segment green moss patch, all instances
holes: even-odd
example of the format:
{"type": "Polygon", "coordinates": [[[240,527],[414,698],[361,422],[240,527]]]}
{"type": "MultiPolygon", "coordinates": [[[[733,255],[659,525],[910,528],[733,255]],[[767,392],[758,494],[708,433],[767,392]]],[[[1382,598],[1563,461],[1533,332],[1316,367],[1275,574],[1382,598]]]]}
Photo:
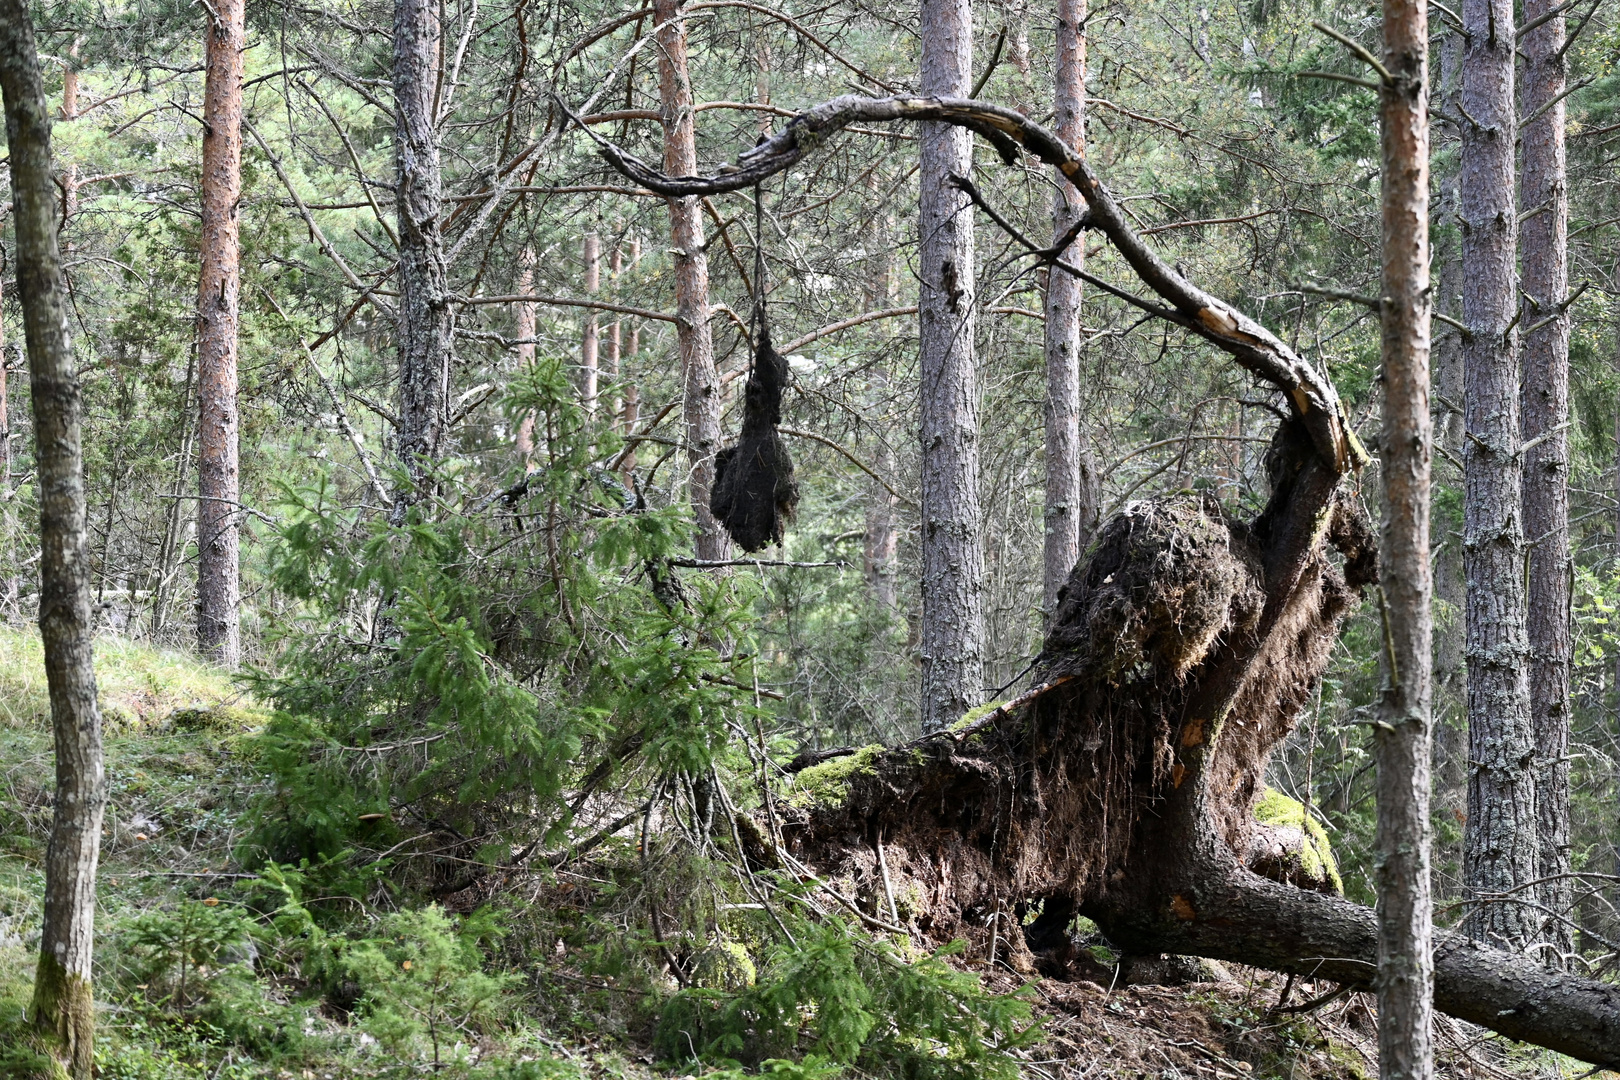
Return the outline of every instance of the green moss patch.
{"type": "Polygon", "coordinates": [[[888,749],[882,744],[870,744],[853,753],[806,769],[799,773],[788,796],[789,805],[805,809],[820,805],[834,805],[845,800],[849,793],[851,780],[858,775],[870,775],[874,773],[876,760],[888,749]]]}
{"type": "MultiPolygon", "coordinates": [[[[243,692],[229,672],[179,650],[161,648],[113,635],[102,635],[95,642],[95,670],[102,713],[108,730],[149,728],[171,723],[182,730],[199,731],[249,730],[262,726],[268,716],[243,692]]],[[[35,627],[0,627],[0,726],[16,728],[41,727],[49,724],[49,704],[40,636],[35,627]]]]}
{"type": "Polygon", "coordinates": [[[1337,892],[1343,894],[1343,882],[1326,831],[1306,810],[1303,804],[1279,791],[1268,787],[1263,789],[1253,811],[1255,820],[1264,825],[1299,829],[1306,838],[1301,853],[1303,868],[1312,878],[1325,877],[1332,882],[1337,892]]]}

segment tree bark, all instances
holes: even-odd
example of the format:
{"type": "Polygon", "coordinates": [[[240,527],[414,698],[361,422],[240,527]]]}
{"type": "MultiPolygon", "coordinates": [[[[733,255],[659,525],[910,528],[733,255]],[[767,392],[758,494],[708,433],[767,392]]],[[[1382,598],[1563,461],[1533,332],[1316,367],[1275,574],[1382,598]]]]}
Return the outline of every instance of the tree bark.
{"type": "MultiPolygon", "coordinates": [[[[1080,369],[1082,290],[1081,281],[1069,273],[1049,272],[1045,299],[1044,350],[1046,375],[1043,611],[1048,621],[1058,604],[1058,593],[1072,571],[1096,525],[1100,492],[1095,467],[1083,443],[1080,426],[1080,369]]],[[[1079,156],[1085,157],[1086,0],[1059,0],[1057,9],[1056,62],[1054,93],[1055,134],[1079,156]]],[[[1080,192],[1066,179],[1059,182],[1053,196],[1053,243],[1060,243],[1086,211],[1080,192]]],[[[1074,266],[1084,267],[1084,239],[1071,246],[1065,256],[1074,266]]]]}
{"type": "MultiPolygon", "coordinates": [[[[620,395],[619,385],[622,345],[622,320],[615,318],[608,327],[602,361],[602,374],[606,387],[599,389],[599,401],[606,401],[601,406],[606,414],[610,427],[617,431],[618,425],[618,402],[620,395]]],[[[622,270],[622,247],[615,241],[609,259],[609,277],[614,301],[619,301],[619,281],[622,270]]]]}
{"type": "Polygon", "coordinates": [[[1432,752],[1430,510],[1432,436],[1429,397],[1431,311],[1429,229],[1428,29],[1425,0],[1383,0],[1384,61],[1391,75],[1381,92],[1382,190],[1382,421],[1380,441],[1384,504],[1379,565],[1381,600],[1385,605],[1383,679],[1375,731],[1376,789],[1377,976],[1380,1075],[1386,1080],[1424,1080],[1433,1075],[1432,1020],[1433,996],[1430,793],[1432,752]]]}
{"type": "MultiPolygon", "coordinates": [[[[587,414],[595,414],[598,394],[600,339],[598,316],[594,310],[586,309],[583,321],[581,339],[581,361],[580,382],[581,402],[587,414]]],[[[583,241],[584,283],[586,295],[593,297],[600,291],[600,265],[601,247],[599,234],[594,231],[586,234],[583,241]]]]}
{"type": "MultiPolygon", "coordinates": [[[[984,657],[983,574],[978,449],[978,391],[975,368],[976,284],[973,219],[970,202],[951,179],[972,173],[972,134],[957,126],[931,122],[920,124],[918,277],[920,281],[919,421],[921,448],[921,720],[925,733],[952,723],[981,702],[984,657]]],[[[972,24],[970,0],[923,0],[921,11],[921,84],[924,95],[965,95],[971,85],[972,24]]]]}
{"type": "MultiPolygon", "coordinates": [[[[863,571],[869,594],[881,614],[890,619],[898,613],[897,569],[896,560],[899,536],[897,520],[898,499],[884,484],[872,479],[866,484],[867,498],[864,518],[863,571]]],[[[864,298],[867,311],[886,309],[894,295],[896,258],[893,243],[894,217],[887,210],[875,222],[871,243],[876,250],[868,250],[869,274],[864,298]]],[[[871,368],[867,393],[877,417],[886,415],[891,395],[891,364],[884,343],[893,337],[887,319],[873,326],[877,341],[877,356],[871,368]]],[[[894,475],[894,454],[889,432],[881,422],[875,420],[871,453],[872,469],[880,476],[888,477],[894,475]]],[[[877,197],[880,183],[875,171],[867,179],[868,195],[877,197]]]]}
{"type": "Polygon", "coordinates": [[[81,400],[68,333],[68,303],[58,244],[48,115],[30,18],[24,0],[0,0],[0,89],[4,96],[16,230],[17,278],[24,319],[34,417],[37,482],[41,508],[40,623],[51,708],[56,760],[55,808],[46,862],[46,888],[39,960],[34,984],[32,1026],[47,1051],[78,1080],[89,1080],[93,1070],[94,1006],[91,982],[96,873],[106,794],[99,713],[93,667],[91,615],[85,544],[86,511],[81,444],[81,400]]]}
{"type": "MultiPolygon", "coordinates": [[[[1568,288],[1567,253],[1568,207],[1565,159],[1565,119],[1564,18],[1555,17],[1524,36],[1523,111],[1534,118],[1522,131],[1521,205],[1532,215],[1522,224],[1522,286],[1527,305],[1523,315],[1522,429],[1524,441],[1542,440],[1523,455],[1524,528],[1529,544],[1527,633],[1530,701],[1536,761],[1539,901],[1543,910],[1537,940],[1546,946],[1544,960],[1562,967],[1573,950],[1569,770],[1572,563],[1569,536],[1569,455],[1565,426],[1569,419],[1569,320],[1563,309],[1568,288]]],[[[1552,0],[1526,0],[1523,13],[1527,22],[1556,7],[1552,0]]]]}
{"type": "MultiPolygon", "coordinates": [[[[623,360],[621,364],[622,430],[626,438],[633,436],[639,420],[639,386],[628,369],[639,358],[640,332],[639,323],[631,321],[626,337],[623,360]]],[[[637,465],[636,447],[633,443],[624,452],[621,467],[621,477],[627,488],[635,489],[635,472],[637,465]]],[[[641,243],[639,237],[633,235],[630,240],[629,266],[633,274],[638,268],[641,255],[641,243]]]]}
{"type": "MultiPolygon", "coordinates": [[[[518,301],[514,311],[514,329],[519,342],[516,349],[519,374],[526,374],[532,369],[535,357],[536,305],[531,301],[518,301]]],[[[514,441],[516,449],[526,464],[534,451],[534,417],[532,412],[525,412],[519,421],[514,441]]],[[[519,257],[519,274],[517,282],[518,295],[533,295],[535,257],[533,247],[525,246],[519,257]]]]}
{"type": "MultiPolygon", "coordinates": [[[[668,199],[675,273],[677,334],[683,376],[685,428],[689,474],[688,493],[697,525],[695,555],[698,560],[719,561],[727,557],[729,545],[725,534],[709,510],[715,471],[714,457],[721,445],[720,416],[722,400],[709,323],[709,279],[700,199],[692,196],[679,196],[668,199]]],[[[679,0],[654,0],[654,21],[659,49],[660,101],[664,131],[664,169],[672,175],[691,175],[697,172],[693,95],[688,72],[686,26],[679,12],[679,0]]]]}
{"type": "Polygon", "coordinates": [[[1514,96],[1514,20],[1512,0],[1465,0],[1461,11],[1466,32],[1460,105],[1465,116],[1460,181],[1460,218],[1463,231],[1465,412],[1465,541],[1470,779],[1464,853],[1465,898],[1473,905],[1465,924],[1471,936],[1517,950],[1531,941],[1538,921],[1524,902],[1536,897],[1514,893],[1534,880],[1537,865],[1534,748],[1527,681],[1518,371],[1513,343],[1517,281],[1514,188],[1515,105],[1514,96]]]}
{"type": "MultiPolygon", "coordinates": [[[[1448,516],[1431,554],[1434,578],[1434,597],[1444,615],[1435,619],[1433,710],[1435,793],[1441,812],[1463,821],[1468,780],[1466,729],[1461,720],[1466,715],[1465,632],[1466,589],[1461,533],[1453,530],[1448,516]]],[[[1437,276],[1434,310],[1458,321],[1461,317],[1461,267],[1456,220],[1459,207],[1457,160],[1449,155],[1441,158],[1445,172],[1436,172],[1435,185],[1438,207],[1433,215],[1433,266],[1437,276]]],[[[1465,399],[1461,339],[1455,328],[1448,328],[1432,338],[1432,384],[1437,405],[1435,441],[1449,463],[1460,463],[1464,454],[1464,419],[1460,404],[1465,399]]],[[[1455,116],[1462,42],[1460,33],[1452,32],[1439,39],[1439,73],[1432,99],[1455,116]]],[[[1436,859],[1460,858],[1459,850],[1436,853],[1436,859]]],[[[1432,132],[1437,139],[1444,129],[1432,132]]]]}
{"type": "MultiPolygon", "coordinates": [[[[399,300],[398,323],[399,379],[398,451],[413,489],[420,489],[445,446],[454,316],[448,300],[448,269],[441,237],[442,183],[435,103],[442,34],[438,5],[427,0],[395,0],[393,41],[395,117],[396,213],[399,236],[399,300]]],[[[394,515],[398,521],[421,493],[417,490],[396,493],[394,515]]]]}
{"type": "Polygon", "coordinates": [[[0,285],[0,502],[4,508],[0,515],[0,530],[4,537],[4,549],[0,559],[0,607],[0,618],[8,619],[18,614],[19,582],[15,569],[17,562],[17,533],[14,509],[11,498],[12,463],[11,448],[11,415],[9,407],[9,367],[5,342],[3,310],[3,285],[0,285]]]}
{"type": "Polygon", "coordinates": [[[244,0],[220,0],[208,13],[205,50],[204,131],[202,145],[200,276],[198,307],[199,488],[198,531],[199,536],[197,631],[199,649],[205,657],[233,669],[240,662],[240,500],[237,389],[240,271],[239,210],[241,200],[242,98],[244,26],[244,0]]]}
{"type": "MultiPolygon", "coordinates": [[[[67,58],[63,65],[63,82],[61,116],[62,120],[72,120],[78,116],[78,100],[79,78],[77,65],[80,45],[79,39],[76,34],[69,46],[67,58]]],[[[79,201],[80,180],[77,162],[68,162],[61,170],[58,183],[61,199],[61,216],[60,229],[65,231],[69,223],[76,215],[79,201]]],[[[68,251],[72,252],[75,246],[71,239],[66,239],[65,244],[68,251]]]]}

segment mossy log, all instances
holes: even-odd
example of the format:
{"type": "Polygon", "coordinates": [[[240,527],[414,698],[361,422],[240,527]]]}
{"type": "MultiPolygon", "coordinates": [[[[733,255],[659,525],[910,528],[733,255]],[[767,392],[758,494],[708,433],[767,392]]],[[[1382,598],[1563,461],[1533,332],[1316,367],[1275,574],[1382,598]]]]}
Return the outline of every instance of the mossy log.
{"type": "MultiPolygon", "coordinates": [[[[1033,681],[1041,690],[978,721],[880,753],[869,747],[845,768],[819,767],[829,784],[780,808],[781,844],[793,857],[844,885],[879,918],[941,943],[963,937],[978,955],[1062,976],[1068,923],[1078,913],[1094,919],[1114,943],[1134,953],[1178,953],[1239,962],[1370,988],[1377,967],[1374,912],[1340,897],[1303,824],[1289,838],[1285,822],[1256,823],[1267,761],[1315,693],[1343,619],[1376,576],[1374,541],[1356,503],[1318,465],[1299,424],[1281,428],[1270,454],[1273,500],[1253,522],[1236,521],[1210,497],[1188,494],[1133,504],[1106,526],[1094,552],[1070,577],[1033,681]]],[[[1533,960],[1442,935],[1436,950],[1436,1004],[1454,1016],[1603,1066],[1620,1066],[1620,988],[1548,970],[1533,960]]]]}

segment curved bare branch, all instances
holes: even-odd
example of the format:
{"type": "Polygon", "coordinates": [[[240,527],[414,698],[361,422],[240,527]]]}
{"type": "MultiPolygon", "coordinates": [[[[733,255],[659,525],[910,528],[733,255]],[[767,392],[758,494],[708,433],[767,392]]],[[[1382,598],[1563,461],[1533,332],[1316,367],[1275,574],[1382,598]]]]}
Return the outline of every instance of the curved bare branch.
{"type": "Polygon", "coordinates": [[[1176,311],[1179,322],[1234,357],[1240,365],[1284,392],[1311,435],[1317,454],[1336,476],[1359,467],[1369,459],[1355,437],[1332,383],[1262,325],[1227,303],[1193,285],[1148,246],[1088,164],[1047,129],[1011,109],[973,99],[915,96],[874,98],[848,94],[805,109],[774,136],[743,152],[735,164],[722,165],[715,176],[667,176],[584,126],[606,160],[619,172],[650,190],[671,197],[720,194],[750,187],[804,159],[840,130],[854,123],[933,121],[963,126],[987,138],[1010,164],[1025,152],[1063,173],[1088,202],[1091,226],[1105,234],[1143,282],[1176,311]]]}

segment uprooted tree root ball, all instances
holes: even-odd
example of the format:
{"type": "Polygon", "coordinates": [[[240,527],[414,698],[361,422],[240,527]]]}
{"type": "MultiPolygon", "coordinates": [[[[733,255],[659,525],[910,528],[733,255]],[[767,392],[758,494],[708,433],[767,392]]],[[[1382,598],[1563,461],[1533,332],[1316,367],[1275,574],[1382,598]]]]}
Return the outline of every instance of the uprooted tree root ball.
{"type": "MultiPolygon", "coordinates": [[[[768,864],[796,861],[819,874],[873,925],[905,929],[940,944],[962,937],[973,955],[1058,977],[1079,975],[1068,926],[1078,913],[1094,919],[1117,945],[1138,954],[1181,953],[1261,965],[1367,988],[1373,977],[1376,936],[1372,911],[1344,900],[1309,828],[1254,821],[1269,756],[1294,727],[1326,667],[1341,623],[1376,574],[1375,547],[1364,514],[1350,493],[1314,481],[1299,425],[1280,428],[1270,456],[1273,500],[1252,523],[1234,519],[1208,495],[1186,494],[1133,504],[1111,521],[1066,586],[1030,694],[985,718],[893,749],[869,748],[835,777],[775,808],[776,840],[752,828],[751,857],[768,864]]],[[[1550,972],[1530,959],[1443,937],[1436,953],[1436,1004],[1453,1015],[1602,1064],[1620,1064],[1620,988],[1550,972]]]]}
{"type": "MultiPolygon", "coordinates": [[[[1106,895],[1111,877],[1130,873],[1137,822],[1176,783],[1180,717],[1196,669],[1227,639],[1253,635],[1264,604],[1260,550],[1248,527],[1224,514],[1212,497],[1186,495],[1131,505],[1105,528],[1093,557],[1071,576],[1049,636],[1040,681],[1053,686],[1018,716],[979,730],[944,733],[870,760],[840,777],[841,801],[797,800],[783,829],[789,852],[849,882],[873,913],[887,917],[888,897],[913,910],[912,923],[940,943],[959,936],[1028,972],[1038,962],[1017,930],[1033,903],[1042,907],[1038,936],[1058,917],[1106,895]]],[[[1294,625],[1228,717],[1215,767],[1224,779],[1220,819],[1235,850],[1247,850],[1249,821],[1270,751],[1287,733],[1325,665],[1339,623],[1355,595],[1326,553],[1320,555],[1290,612],[1294,625]]],[[[1364,541],[1364,528],[1351,523],[1336,532],[1364,541]]],[[[1351,504],[1341,500],[1333,513],[1356,521],[1351,504]]]]}

